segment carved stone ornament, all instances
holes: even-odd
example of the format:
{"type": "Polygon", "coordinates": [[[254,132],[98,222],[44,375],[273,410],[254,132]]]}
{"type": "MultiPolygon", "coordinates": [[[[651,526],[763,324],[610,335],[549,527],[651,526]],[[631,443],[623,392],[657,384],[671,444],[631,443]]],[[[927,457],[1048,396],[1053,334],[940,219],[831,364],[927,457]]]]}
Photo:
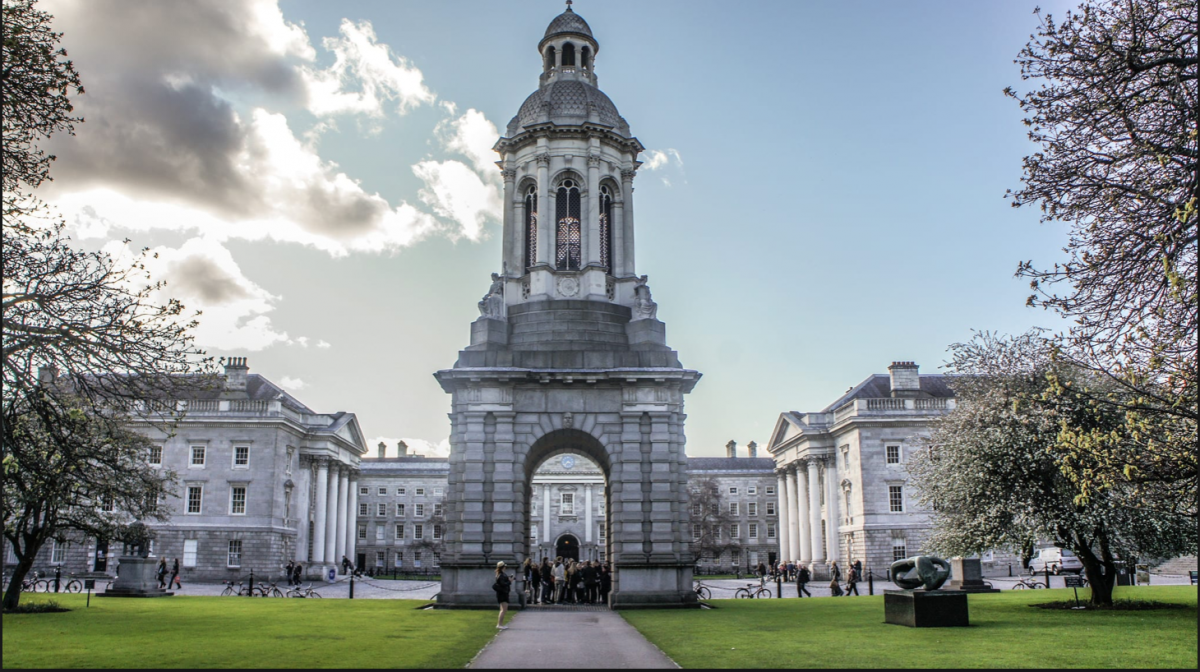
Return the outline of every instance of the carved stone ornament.
{"type": "Polygon", "coordinates": [[[951,570],[949,563],[943,559],[932,556],[916,556],[894,562],[891,566],[892,581],[903,590],[914,590],[922,587],[930,591],[939,589],[950,576],[951,570]]]}
{"type": "Polygon", "coordinates": [[[500,274],[491,273],[492,283],[488,293],[484,295],[478,305],[481,316],[487,318],[503,320],[506,316],[504,296],[504,281],[500,274]]]}
{"type": "Polygon", "coordinates": [[[647,319],[656,319],[657,309],[657,305],[652,299],[650,290],[647,284],[648,276],[642,275],[636,282],[632,321],[647,319]]]}
{"type": "Polygon", "coordinates": [[[570,412],[566,412],[563,416],[563,428],[572,428],[574,424],[574,415],[570,412]]]}
{"type": "Polygon", "coordinates": [[[578,279],[574,277],[560,277],[557,281],[557,287],[559,295],[566,297],[573,297],[579,294],[580,284],[578,279]]]}
{"type": "Polygon", "coordinates": [[[517,174],[517,170],[513,168],[505,168],[501,171],[504,182],[510,182],[514,181],[517,174]]]}

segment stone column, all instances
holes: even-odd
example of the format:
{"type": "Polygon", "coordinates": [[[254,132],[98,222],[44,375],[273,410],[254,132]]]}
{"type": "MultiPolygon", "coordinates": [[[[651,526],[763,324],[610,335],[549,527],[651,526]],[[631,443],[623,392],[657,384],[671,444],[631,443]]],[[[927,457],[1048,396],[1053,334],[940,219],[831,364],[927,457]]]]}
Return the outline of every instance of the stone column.
{"type": "Polygon", "coordinates": [[[326,551],[328,500],[329,474],[329,464],[327,459],[317,458],[316,485],[316,500],[314,512],[315,516],[313,535],[313,555],[312,562],[319,565],[325,563],[326,551]]]}
{"type": "Polygon", "coordinates": [[[337,532],[334,562],[340,563],[343,557],[347,555],[349,486],[349,470],[345,465],[341,465],[338,473],[339,485],[337,507],[337,532]]]}
{"type": "Polygon", "coordinates": [[[789,555],[790,551],[788,530],[789,512],[792,506],[787,488],[788,484],[787,472],[780,469],[777,473],[778,482],[777,489],[778,502],[777,507],[778,513],[778,531],[779,557],[784,561],[797,559],[796,555],[789,555]]]}
{"type": "Polygon", "coordinates": [[[351,561],[357,564],[356,553],[356,548],[358,524],[357,518],[358,510],[358,483],[359,471],[351,470],[349,474],[349,483],[347,514],[347,555],[351,561]]]}
{"type": "Polygon", "coordinates": [[[610,273],[616,277],[625,277],[627,265],[625,259],[624,249],[623,210],[623,202],[619,200],[613,200],[610,224],[612,232],[612,269],[610,273]]]}
{"type": "MultiPolygon", "coordinates": [[[[525,248],[527,244],[525,233],[525,224],[526,220],[524,199],[521,198],[513,203],[513,214],[516,230],[513,234],[513,253],[516,266],[510,266],[509,271],[517,276],[524,275],[527,270],[525,264],[525,248]]],[[[536,263],[536,254],[532,259],[536,263]]]]}
{"type": "Polygon", "coordinates": [[[524,521],[524,496],[517,497],[517,492],[524,492],[524,473],[515,471],[514,432],[515,413],[493,410],[490,414],[491,421],[485,420],[485,434],[491,434],[487,438],[491,455],[494,462],[492,477],[494,488],[491,498],[492,552],[496,558],[516,562],[522,561],[525,541],[517,521],[524,521]]]}
{"type": "Polygon", "coordinates": [[[835,455],[830,457],[825,460],[826,512],[826,541],[828,552],[828,562],[839,560],[839,530],[838,481],[835,455]]]}
{"type": "Polygon", "coordinates": [[[636,170],[632,169],[626,169],[621,171],[622,182],[623,212],[622,222],[624,251],[624,271],[629,276],[635,275],[634,227],[633,182],[636,170]]]}
{"type": "MultiPolygon", "coordinates": [[[[788,468],[786,475],[786,493],[787,507],[789,512],[789,521],[793,518],[790,514],[796,510],[797,502],[797,478],[795,470],[788,468]]],[[[798,535],[794,533],[794,530],[789,529],[788,542],[786,553],[790,559],[798,559],[800,556],[800,547],[798,535]]]]}
{"type": "Polygon", "coordinates": [[[811,542],[812,563],[821,563],[825,561],[825,555],[821,547],[821,508],[820,503],[818,461],[811,458],[808,462],[808,498],[811,542]]]}
{"type": "Polygon", "coordinates": [[[600,255],[599,209],[600,193],[599,176],[600,156],[590,156],[586,158],[588,163],[587,204],[587,211],[583,238],[585,247],[583,257],[585,261],[584,266],[591,265],[599,266],[601,262],[600,255]]]}
{"type": "Polygon", "coordinates": [[[550,208],[548,179],[550,156],[546,153],[542,153],[537,156],[538,198],[537,208],[538,212],[537,225],[538,234],[537,251],[537,265],[552,265],[552,254],[554,243],[553,233],[554,225],[554,214],[550,208]]]}
{"type": "Polygon", "coordinates": [[[339,476],[340,464],[334,462],[330,464],[328,477],[329,489],[328,503],[326,509],[325,544],[324,563],[336,565],[341,559],[337,554],[337,514],[339,495],[339,476]]]}
{"type": "Polygon", "coordinates": [[[551,506],[551,487],[547,484],[542,485],[544,510],[542,536],[543,543],[550,543],[550,528],[551,506]]]}
{"type": "Polygon", "coordinates": [[[515,244],[520,239],[518,232],[523,228],[514,216],[514,202],[517,197],[515,193],[515,185],[516,169],[505,167],[502,172],[504,186],[502,195],[504,208],[503,217],[503,230],[507,235],[503,235],[502,246],[502,256],[508,272],[521,274],[520,262],[518,256],[521,247],[515,244]]]}
{"type": "Polygon", "coordinates": [[[584,543],[592,543],[592,528],[593,524],[592,503],[592,488],[591,484],[585,484],[585,536],[584,543]]]}
{"type": "Polygon", "coordinates": [[[311,502],[310,496],[312,481],[312,470],[311,465],[307,457],[300,455],[299,460],[300,467],[296,477],[296,485],[293,496],[293,511],[292,516],[297,522],[296,547],[293,560],[304,564],[308,564],[308,540],[311,502]]]}
{"type": "Polygon", "coordinates": [[[799,540],[800,560],[805,563],[812,563],[811,526],[811,517],[809,513],[809,504],[806,474],[804,470],[804,463],[796,462],[795,467],[795,474],[797,489],[796,507],[792,512],[792,535],[799,540]]]}

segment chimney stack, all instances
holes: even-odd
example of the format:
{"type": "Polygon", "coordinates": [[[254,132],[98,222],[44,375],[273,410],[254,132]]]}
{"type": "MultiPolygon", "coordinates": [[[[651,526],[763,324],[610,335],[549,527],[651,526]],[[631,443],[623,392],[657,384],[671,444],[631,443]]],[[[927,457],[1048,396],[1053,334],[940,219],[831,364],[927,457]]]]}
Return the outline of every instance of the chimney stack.
{"type": "Polygon", "coordinates": [[[753,458],[757,458],[757,445],[755,441],[751,441],[747,444],[748,452],[748,457],[753,458]]]}
{"type": "Polygon", "coordinates": [[[378,443],[378,453],[377,457],[381,459],[386,458],[386,443],[382,441],[378,443]]]}
{"type": "Polygon", "coordinates": [[[921,391],[918,365],[910,361],[893,362],[889,369],[891,384],[891,397],[918,397],[921,391]]]}
{"type": "Polygon", "coordinates": [[[246,391],[248,371],[245,357],[228,357],[224,366],[225,374],[224,390],[228,391],[246,391]]]}
{"type": "Polygon", "coordinates": [[[736,458],[736,448],[737,446],[736,441],[730,440],[726,445],[728,458],[736,458]]]}
{"type": "Polygon", "coordinates": [[[398,457],[408,457],[408,447],[406,443],[402,440],[398,442],[397,447],[398,457]]]}

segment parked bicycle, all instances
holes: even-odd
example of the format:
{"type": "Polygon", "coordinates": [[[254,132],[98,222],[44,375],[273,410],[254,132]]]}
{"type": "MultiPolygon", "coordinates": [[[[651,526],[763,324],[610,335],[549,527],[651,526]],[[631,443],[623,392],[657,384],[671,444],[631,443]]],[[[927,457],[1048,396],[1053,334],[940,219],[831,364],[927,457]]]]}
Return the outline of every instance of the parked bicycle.
{"type": "Polygon", "coordinates": [[[711,587],[697,581],[694,587],[694,591],[699,600],[712,600],[711,587]]]}
{"type": "Polygon", "coordinates": [[[770,589],[762,585],[756,585],[752,583],[736,590],[734,595],[735,599],[739,599],[768,598],[772,597],[772,593],[770,589]]]}
{"type": "Polygon", "coordinates": [[[255,588],[255,595],[262,597],[277,597],[281,598],[285,597],[284,591],[277,587],[277,584],[273,582],[260,582],[255,588]]]}
{"type": "Polygon", "coordinates": [[[1016,584],[1011,588],[1015,590],[1024,589],[1037,589],[1046,588],[1045,584],[1037,580],[1037,577],[1020,575],[1016,584]]]}
{"type": "Polygon", "coordinates": [[[248,590],[242,582],[224,581],[225,587],[221,594],[223,596],[245,596],[248,594],[248,590]]]}
{"type": "Polygon", "coordinates": [[[297,586],[287,591],[286,597],[293,598],[320,598],[321,596],[313,589],[311,584],[304,586],[297,586]]]}

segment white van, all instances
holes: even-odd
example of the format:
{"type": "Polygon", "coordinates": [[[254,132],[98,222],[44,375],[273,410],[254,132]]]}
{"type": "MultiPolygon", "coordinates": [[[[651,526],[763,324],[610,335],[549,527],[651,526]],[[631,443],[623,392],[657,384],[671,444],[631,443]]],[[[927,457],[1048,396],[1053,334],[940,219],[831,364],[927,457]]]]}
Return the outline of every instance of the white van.
{"type": "Polygon", "coordinates": [[[1040,549],[1030,562],[1030,570],[1035,573],[1044,573],[1048,568],[1053,574],[1057,575],[1064,571],[1078,573],[1082,572],[1082,564],[1076,555],[1071,550],[1054,547],[1040,549]]]}

